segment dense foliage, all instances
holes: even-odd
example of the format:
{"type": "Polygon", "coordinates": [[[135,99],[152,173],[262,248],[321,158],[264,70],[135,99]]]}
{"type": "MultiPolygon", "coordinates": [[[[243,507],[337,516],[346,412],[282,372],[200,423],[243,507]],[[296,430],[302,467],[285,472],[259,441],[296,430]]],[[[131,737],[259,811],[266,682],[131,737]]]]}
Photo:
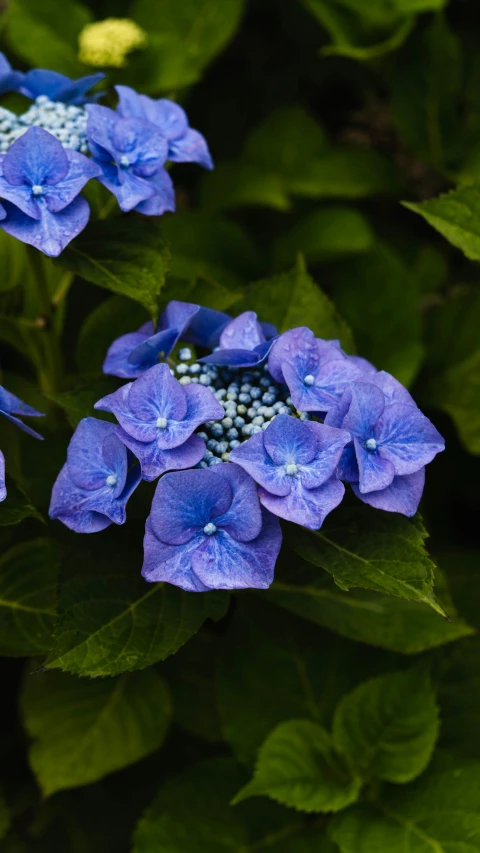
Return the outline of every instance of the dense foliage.
{"type": "Polygon", "coordinates": [[[479,10],[472,0],[9,0],[2,4],[0,36],[0,645],[4,723],[0,737],[0,850],[4,853],[411,853],[480,851],[480,566],[477,530],[480,439],[480,111],[479,10]],[[308,325],[312,341],[339,339],[330,355],[352,384],[350,390],[284,369],[277,354],[292,341],[284,332],[308,325]],[[366,465],[386,429],[384,411],[399,392],[402,419],[415,434],[415,453],[387,455],[368,485],[366,465]],[[189,511],[199,495],[216,510],[192,559],[195,576],[165,572],[157,554],[192,551],[179,495],[189,511]],[[170,405],[177,438],[153,450],[138,408],[157,394],[170,405]],[[285,484],[283,448],[290,442],[309,451],[304,491],[292,498],[285,484]],[[223,362],[216,351],[218,318],[252,317],[265,325],[224,327],[241,342],[223,362]],[[328,387],[325,426],[306,397],[328,387]],[[264,385],[261,414],[253,407],[266,363],[276,382],[264,385]],[[393,481],[409,482],[408,502],[403,494],[383,499],[393,481]],[[355,406],[370,413],[354,434],[355,406]],[[213,571],[230,560],[231,583],[213,571]],[[352,439],[358,456],[344,462],[352,439]]]}

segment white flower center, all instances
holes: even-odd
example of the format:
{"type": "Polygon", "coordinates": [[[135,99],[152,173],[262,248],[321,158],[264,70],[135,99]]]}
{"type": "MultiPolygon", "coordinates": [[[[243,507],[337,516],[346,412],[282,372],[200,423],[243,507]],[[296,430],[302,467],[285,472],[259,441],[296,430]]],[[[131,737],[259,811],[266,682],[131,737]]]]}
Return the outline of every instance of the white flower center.
{"type": "Polygon", "coordinates": [[[295,476],[298,472],[298,468],[297,464],[292,462],[285,465],[285,471],[287,475],[291,476],[295,476]]]}
{"type": "Polygon", "coordinates": [[[39,185],[33,185],[32,188],[32,194],[35,196],[40,196],[42,195],[44,191],[43,186],[39,185]]]}
{"type": "Polygon", "coordinates": [[[117,479],[114,475],[110,475],[106,478],[105,482],[107,486],[112,487],[116,485],[117,483],[117,479]]]}
{"type": "Polygon", "coordinates": [[[211,522],[210,522],[205,525],[203,529],[204,533],[208,535],[209,536],[213,535],[217,530],[217,528],[215,524],[211,522]]]}
{"type": "Polygon", "coordinates": [[[366,444],[365,445],[367,450],[371,452],[372,451],[376,450],[377,446],[377,442],[374,438],[370,438],[366,440],[366,444]]]}
{"type": "Polygon", "coordinates": [[[156,424],[157,428],[162,430],[166,428],[168,423],[167,419],[164,417],[158,417],[156,424]]]}
{"type": "Polygon", "coordinates": [[[309,374],[304,377],[304,384],[308,386],[312,386],[313,385],[315,381],[315,377],[313,375],[309,374]]]}

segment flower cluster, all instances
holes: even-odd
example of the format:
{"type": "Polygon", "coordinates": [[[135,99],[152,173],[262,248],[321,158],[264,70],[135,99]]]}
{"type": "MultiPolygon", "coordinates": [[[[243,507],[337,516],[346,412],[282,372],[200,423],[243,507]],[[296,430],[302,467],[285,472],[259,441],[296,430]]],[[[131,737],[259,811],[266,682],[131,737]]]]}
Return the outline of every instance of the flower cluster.
{"type": "Polygon", "coordinates": [[[125,489],[125,477],[119,475],[114,463],[122,448],[137,458],[141,471],[133,480],[159,480],[146,526],[143,576],[149,581],[166,581],[191,591],[252,587],[267,588],[271,582],[281,541],[280,518],[316,531],[327,515],[341,503],[347,482],[359,499],[373,507],[410,516],[416,512],[423,491],[425,467],[444,446],[443,438],[418,408],[407,390],[394,378],[363,359],[345,354],[338,341],[321,341],[305,326],[281,334],[248,311],[235,318],[191,303],[171,302],[160,318],[158,331],[149,324],[114,341],[105,358],[104,372],[132,380],[98,402],[94,408],[116,415],[118,426],[87,418],[72,439],[67,462],[54,487],[50,512],[76,530],[91,532],[124,520],[125,503],[134,486],[125,489]],[[92,448],[93,428],[118,441],[116,451],[92,448]]]}
{"type": "MultiPolygon", "coordinates": [[[[13,394],[0,385],[0,415],[26,433],[36,439],[43,440],[42,436],[27,425],[23,423],[19,416],[36,417],[42,417],[43,413],[39,412],[32,407],[25,403],[13,394]]],[[[0,503],[7,497],[7,493],[5,481],[5,457],[0,449],[0,503]]]]}
{"type": "Polygon", "coordinates": [[[115,110],[96,104],[97,95],[88,96],[89,89],[105,76],[100,73],[73,80],[51,71],[38,69],[22,74],[12,70],[4,56],[0,53],[0,92],[14,90],[36,101],[22,116],[0,107],[0,227],[20,240],[35,246],[47,255],[58,256],[69,242],[83,230],[90,216],[88,204],[79,194],[89,179],[97,179],[115,196],[122,211],[134,210],[145,215],[157,216],[175,209],[175,194],[172,181],[165,167],[166,162],[193,162],[211,170],[213,164],[205,139],[199,132],[189,127],[188,118],[180,105],[165,99],[154,100],[125,86],[116,86],[119,102],[115,110]]]}

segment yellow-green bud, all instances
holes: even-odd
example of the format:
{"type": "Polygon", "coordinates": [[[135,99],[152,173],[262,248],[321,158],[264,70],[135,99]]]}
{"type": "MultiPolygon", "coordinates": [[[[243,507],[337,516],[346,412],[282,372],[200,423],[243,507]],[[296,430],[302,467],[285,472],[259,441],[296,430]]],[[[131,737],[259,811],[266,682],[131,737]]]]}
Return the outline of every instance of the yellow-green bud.
{"type": "Polygon", "coordinates": [[[88,65],[99,67],[115,67],[119,68],[125,66],[128,53],[135,49],[143,47],[147,44],[147,34],[132,20],[125,18],[112,18],[86,25],[80,33],[79,38],[79,60],[88,65]]]}

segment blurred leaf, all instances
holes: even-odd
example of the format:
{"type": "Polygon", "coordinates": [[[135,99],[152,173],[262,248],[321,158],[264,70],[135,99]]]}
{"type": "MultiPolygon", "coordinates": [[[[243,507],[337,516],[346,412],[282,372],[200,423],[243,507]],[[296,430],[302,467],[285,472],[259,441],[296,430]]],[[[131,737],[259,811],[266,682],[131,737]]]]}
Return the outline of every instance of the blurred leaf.
{"type": "Polygon", "coordinates": [[[65,411],[69,424],[75,429],[80,421],[84,418],[91,416],[97,417],[100,415],[94,411],[94,404],[100,399],[116,390],[117,384],[113,378],[105,377],[104,378],[92,381],[88,384],[80,386],[72,390],[54,394],[52,393],[46,394],[47,398],[53,401],[65,411]]]}
{"type": "Polygon", "coordinates": [[[443,609],[435,599],[433,588],[435,566],[428,556],[424,544],[428,534],[417,516],[413,521],[395,513],[372,512],[371,508],[359,502],[351,507],[343,506],[327,519],[321,530],[313,532],[289,525],[289,542],[294,551],[306,560],[330,573],[339,587],[345,591],[353,587],[360,587],[427,604],[440,614],[444,615],[443,609]]]}
{"type": "Polygon", "coordinates": [[[7,478],[7,497],[0,505],[0,526],[16,525],[26,518],[34,518],[43,522],[43,517],[31,503],[22,490],[7,478]]]}
{"type": "Polygon", "coordinates": [[[10,824],[10,818],[6,803],[4,798],[2,794],[0,794],[0,840],[6,835],[8,828],[10,824]]]}
{"type": "Polygon", "coordinates": [[[288,182],[288,189],[294,195],[316,198],[341,198],[350,199],[395,193],[399,191],[399,179],[394,164],[385,157],[373,149],[356,147],[348,148],[330,148],[314,158],[303,162],[302,166],[291,177],[288,182]]]}
{"type": "Polygon", "coordinates": [[[145,79],[148,90],[169,92],[196,82],[204,69],[226,45],[236,31],[244,6],[243,0],[182,0],[181,4],[174,0],[134,0],[130,10],[130,16],[149,33],[149,43],[146,49],[131,59],[129,70],[134,76],[145,79]]]}
{"type": "Polygon", "coordinates": [[[415,654],[470,635],[475,631],[464,620],[457,617],[452,603],[445,590],[441,590],[442,576],[436,572],[436,589],[438,599],[448,613],[451,621],[442,620],[437,613],[423,604],[369,591],[353,589],[344,593],[334,584],[317,575],[304,585],[297,585],[293,582],[276,581],[265,595],[270,601],[295,613],[304,618],[353,640],[405,654],[415,654]]]}
{"type": "Polygon", "coordinates": [[[77,58],[78,48],[77,40],[80,30],[93,19],[88,8],[76,0],[66,0],[62,10],[62,25],[59,26],[59,8],[57,0],[42,0],[41,5],[35,0],[11,0],[8,5],[7,24],[7,36],[12,49],[31,65],[54,70],[73,77],[78,76],[82,68],[77,58]]]}
{"type": "Polygon", "coordinates": [[[327,140],[324,131],[316,119],[303,109],[297,106],[276,108],[249,136],[245,145],[245,156],[252,162],[268,170],[274,171],[287,179],[293,180],[298,172],[327,146],[327,140]]]}
{"type": "MultiPolygon", "coordinates": [[[[480,639],[476,636],[455,645],[448,662],[448,669],[441,682],[439,695],[442,721],[440,746],[466,759],[475,758],[480,760],[480,743],[478,737],[480,718],[480,639]]],[[[476,567],[478,571],[478,556],[476,567]]],[[[472,586],[470,581],[470,592],[472,586]]]]}
{"type": "Polygon", "coordinates": [[[418,203],[403,202],[404,206],[410,210],[420,215],[452,244],[463,251],[470,260],[480,260],[480,188],[476,186],[464,186],[433,199],[418,203]]]}
{"type": "Polygon", "coordinates": [[[147,220],[126,217],[93,223],[60,256],[59,263],[76,274],[97,285],[128,297],[140,303],[155,319],[158,309],[158,303],[161,290],[164,284],[170,261],[170,253],[166,243],[157,225],[147,220]]]}
{"type": "Polygon", "coordinates": [[[337,313],[334,305],[316,284],[307,271],[301,257],[293,270],[254,283],[249,288],[245,297],[245,301],[235,306],[238,314],[244,310],[255,310],[262,321],[270,321],[282,332],[297,326],[308,324],[317,336],[328,339],[340,338],[343,346],[350,351],[354,348],[349,328],[337,313]]]}
{"type": "Polygon", "coordinates": [[[331,272],[330,280],[336,302],[340,311],[352,328],[359,351],[378,368],[390,372],[404,384],[408,386],[416,376],[423,356],[422,335],[422,320],[420,312],[420,299],[417,282],[411,271],[387,244],[378,243],[374,250],[352,260],[339,263],[331,272]]]}
{"type": "Polygon", "coordinates": [[[372,853],[375,849],[394,853],[424,853],[428,850],[437,853],[468,853],[476,853],[480,848],[480,764],[472,762],[447,769],[431,771],[406,789],[386,788],[377,807],[371,806],[355,807],[336,817],[331,827],[330,836],[339,846],[341,853],[372,853]]]}
{"type": "Polygon", "coordinates": [[[81,327],[78,338],[76,352],[76,358],[80,371],[86,373],[100,373],[108,349],[114,340],[122,335],[135,330],[148,320],[145,309],[125,297],[119,295],[107,298],[91,312],[81,327]]]}
{"type": "Polygon", "coordinates": [[[348,770],[335,750],[331,737],[320,725],[306,720],[290,720],[277,726],[267,738],[260,750],[254,777],[234,798],[233,805],[253,796],[267,796],[286,806],[307,812],[332,812],[339,811],[357,800],[361,785],[358,777],[350,777],[348,770]]]}
{"type": "Polygon", "coordinates": [[[462,362],[449,368],[430,391],[430,399],[451,416],[457,428],[461,441],[469,452],[475,454],[480,454],[480,348],[462,362]]]}
{"type": "Polygon", "coordinates": [[[203,207],[208,211],[215,212],[219,210],[245,206],[253,206],[258,205],[285,212],[290,206],[289,198],[286,192],[282,178],[273,171],[265,171],[261,166],[241,161],[223,161],[208,177],[203,184],[202,199],[203,207]]]}
{"type": "Polygon", "coordinates": [[[60,790],[84,785],[137,761],[157,749],[164,740],[171,712],[170,698],[166,685],[154,670],[124,675],[116,679],[95,680],[81,679],[62,673],[35,673],[26,677],[21,702],[23,716],[26,728],[33,741],[29,755],[30,763],[45,796],[60,790]]]}
{"type": "Polygon", "coordinates": [[[60,562],[60,555],[57,545],[50,539],[36,539],[15,546],[0,556],[0,655],[11,657],[35,655],[48,652],[51,647],[56,614],[56,593],[57,579],[60,562]]]}
{"type": "Polygon", "coordinates": [[[5,292],[14,288],[22,283],[23,277],[27,274],[28,268],[28,261],[25,244],[7,234],[2,230],[0,230],[0,256],[2,259],[2,270],[0,278],[0,293],[5,292]]]}
{"type": "Polygon", "coordinates": [[[342,699],[335,713],[333,725],[333,737],[336,748],[341,752],[351,769],[365,780],[374,777],[396,783],[410,782],[425,770],[431,758],[438,735],[439,728],[438,711],[430,679],[425,673],[415,669],[405,671],[387,675],[364,682],[342,699]]]}
{"type": "Polygon", "coordinates": [[[140,575],[140,567],[119,539],[114,564],[112,564],[109,540],[104,538],[105,553],[97,543],[93,553],[79,551],[73,556],[78,572],[65,580],[61,588],[59,604],[59,617],[54,646],[45,664],[47,668],[57,668],[81,675],[114,675],[127,671],[144,668],[175,653],[200,627],[207,618],[219,619],[224,615],[228,602],[228,595],[221,592],[191,595],[169,584],[147,584],[140,575]]]}
{"type": "Polygon", "coordinates": [[[352,208],[340,207],[333,207],[318,210],[301,220],[289,231],[278,238],[274,247],[274,255],[277,267],[281,268],[295,262],[298,252],[302,252],[308,262],[313,264],[343,255],[356,254],[370,250],[375,239],[369,224],[364,216],[352,208]]]}

